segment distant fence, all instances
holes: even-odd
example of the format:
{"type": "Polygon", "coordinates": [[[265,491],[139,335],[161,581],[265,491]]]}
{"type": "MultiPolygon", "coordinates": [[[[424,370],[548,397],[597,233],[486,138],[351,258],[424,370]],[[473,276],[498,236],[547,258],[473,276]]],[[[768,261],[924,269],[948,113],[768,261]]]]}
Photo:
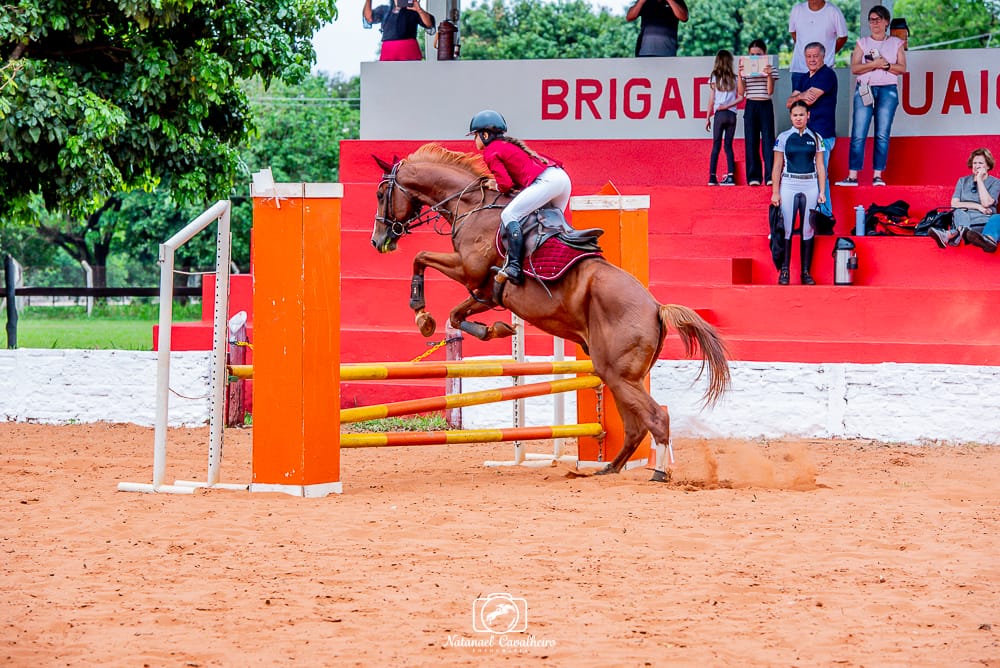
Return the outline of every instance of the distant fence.
{"type": "MultiPolygon", "coordinates": [[[[158,297],[162,290],[158,287],[16,287],[16,272],[14,261],[9,255],[5,259],[5,289],[3,295],[6,300],[6,317],[7,349],[17,348],[17,333],[18,313],[16,297],[89,298],[158,297]]],[[[198,297],[202,296],[202,288],[193,286],[174,287],[173,293],[175,296],[198,297]]]]}

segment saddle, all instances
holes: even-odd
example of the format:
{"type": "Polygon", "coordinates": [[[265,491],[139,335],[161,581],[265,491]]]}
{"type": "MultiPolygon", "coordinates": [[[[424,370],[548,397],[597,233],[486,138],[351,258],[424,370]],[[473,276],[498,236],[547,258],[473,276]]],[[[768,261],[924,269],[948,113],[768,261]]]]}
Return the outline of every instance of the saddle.
{"type": "MultiPolygon", "coordinates": [[[[542,208],[529,215],[522,223],[522,233],[524,237],[524,259],[522,265],[524,273],[543,281],[556,281],[570,268],[584,258],[602,255],[598,240],[605,230],[598,228],[576,230],[567,223],[562,211],[555,208],[542,208]]],[[[497,232],[495,243],[499,253],[506,259],[506,247],[501,225],[497,232]]]]}

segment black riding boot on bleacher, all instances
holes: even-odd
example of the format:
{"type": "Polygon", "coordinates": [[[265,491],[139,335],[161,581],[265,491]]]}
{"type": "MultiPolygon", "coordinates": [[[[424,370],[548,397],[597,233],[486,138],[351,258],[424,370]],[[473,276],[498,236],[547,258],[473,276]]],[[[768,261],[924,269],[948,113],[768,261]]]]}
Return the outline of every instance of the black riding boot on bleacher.
{"type": "Polygon", "coordinates": [[[505,264],[497,275],[497,280],[503,281],[507,280],[516,285],[523,284],[522,257],[524,243],[523,234],[520,223],[516,222],[505,226],[506,234],[507,255],[505,264]]]}
{"type": "Polygon", "coordinates": [[[813,256],[815,238],[807,240],[802,239],[800,244],[801,266],[801,283],[804,285],[815,285],[816,283],[810,273],[813,256]]]}
{"type": "Polygon", "coordinates": [[[784,257],[781,269],[780,268],[778,283],[780,285],[788,285],[790,281],[790,273],[789,268],[792,249],[792,238],[786,238],[784,241],[784,257]]]}

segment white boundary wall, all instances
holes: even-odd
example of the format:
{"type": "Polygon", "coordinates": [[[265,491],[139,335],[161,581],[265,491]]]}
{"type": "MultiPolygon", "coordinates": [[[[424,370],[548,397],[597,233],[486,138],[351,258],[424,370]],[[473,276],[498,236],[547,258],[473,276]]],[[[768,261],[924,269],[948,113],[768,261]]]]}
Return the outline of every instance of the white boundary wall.
{"type": "MultiPolygon", "coordinates": [[[[1000,367],[899,364],[806,364],[758,362],[732,362],[733,389],[715,409],[699,411],[703,381],[691,386],[698,369],[698,362],[660,360],[654,369],[651,386],[655,399],[670,408],[674,435],[693,437],[738,437],[867,438],[891,442],[974,442],[1000,445],[1000,367]]],[[[78,422],[128,422],[150,427],[155,421],[156,352],[18,349],[0,351],[0,416],[1,420],[62,424],[78,422]]],[[[171,356],[170,426],[191,426],[208,424],[211,352],[174,352],[171,356]]],[[[465,428],[498,428],[510,426],[510,410],[506,403],[463,408],[465,428]]],[[[528,398],[525,421],[529,425],[551,424],[552,397],[528,398]]],[[[511,384],[507,378],[465,379],[463,390],[469,392],[511,384]]],[[[567,395],[567,416],[576,413],[573,393],[567,395]]]]}
{"type": "MultiPolygon", "coordinates": [[[[154,426],[156,414],[157,352],[146,351],[17,349],[0,351],[0,420],[59,424],[102,421],[154,426]]],[[[210,416],[209,398],[211,351],[172,352],[170,367],[169,426],[193,426],[207,424],[210,416]]]]}

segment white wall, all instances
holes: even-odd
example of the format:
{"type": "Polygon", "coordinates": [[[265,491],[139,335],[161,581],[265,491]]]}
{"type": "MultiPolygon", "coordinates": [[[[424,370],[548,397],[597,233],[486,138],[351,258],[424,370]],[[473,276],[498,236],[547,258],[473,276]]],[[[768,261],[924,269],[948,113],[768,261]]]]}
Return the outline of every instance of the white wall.
{"type": "MultiPolygon", "coordinates": [[[[676,436],[722,437],[826,437],[867,438],[893,442],[918,443],[936,441],[1000,444],[1000,367],[898,364],[812,364],[732,362],[733,389],[716,408],[701,411],[699,403],[704,381],[692,386],[699,364],[688,361],[658,361],[650,384],[655,399],[669,408],[676,436]]],[[[0,420],[61,424],[104,421],[153,425],[154,415],[156,352],[43,350],[0,350],[0,420]]],[[[209,415],[210,352],[180,352],[171,355],[170,425],[206,425],[209,415]]],[[[512,405],[508,403],[464,408],[465,428],[495,428],[511,426],[512,405]]],[[[527,425],[551,424],[552,397],[527,399],[527,425]]],[[[509,385],[509,378],[463,379],[465,392],[509,385]]],[[[576,415],[573,395],[567,393],[567,416],[576,415]]],[[[548,377],[536,377],[527,382],[538,382],[548,377]]]]}
{"type": "MultiPolygon", "coordinates": [[[[701,411],[700,398],[704,388],[704,380],[692,386],[699,364],[692,361],[659,361],[654,368],[650,387],[655,400],[669,408],[673,433],[678,436],[701,437],[740,437],[867,438],[893,442],[918,443],[937,441],[1000,444],[1000,368],[952,365],[882,364],[810,364],[755,362],[732,362],[732,391],[714,408],[701,411]]],[[[463,408],[464,427],[471,428],[497,428],[510,426],[511,409],[505,404],[463,408]]],[[[552,397],[527,399],[527,425],[551,425],[552,397]]],[[[463,379],[464,392],[500,387],[502,379],[463,379]]],[[[567,394],[566,416],[576,415],[573,394],[567,394]]],[[[539,382],[548,378],[539,376],[527,382],[539,382]]]]}
{"type": "MultiPolygon", "coordinates": [[[[641,139],[711,138],[705,130],[705,118],[710,99],[708,80],[713,57],[568,59],[546,60],[366,62],[361,65],[362,118],[360,136],[362,140],[464,140],[472,115],[485,107],[502,111],[514,136],[526,139],[641,139]],[[405,123],[400,114],[400,104],[386,104],[386,100],[406,101],[405,123]]],[[[993,134],[1000,125],[1000,62],[995,49],[916,51],[907,53],[908,76],[900,88],[900,104],[892,129],[893,136],[939,136],[993,134]]],[[[839,84],[836,125],[840,136],[848,136],[853,82],[848,68],[837,69],[839,84]]],[[[791,91],[788,70],[781,70],[774,94],[778,111],[791,91]]],[[[776,113],[779,128],[787,126],[787,114],[776,113]]]]}
{"type": "MultiPolygon", "coordinates": [[[[18,349],[0,351],[0,420],[59,424],[106,421],[151,426],[155,421],[155,408],[157,353],[137,351],[18,349]]],[[[171,426],[190,426],[207,424],[209,418],[210,352],[172,352],[169,402],[171,426]]]]}

